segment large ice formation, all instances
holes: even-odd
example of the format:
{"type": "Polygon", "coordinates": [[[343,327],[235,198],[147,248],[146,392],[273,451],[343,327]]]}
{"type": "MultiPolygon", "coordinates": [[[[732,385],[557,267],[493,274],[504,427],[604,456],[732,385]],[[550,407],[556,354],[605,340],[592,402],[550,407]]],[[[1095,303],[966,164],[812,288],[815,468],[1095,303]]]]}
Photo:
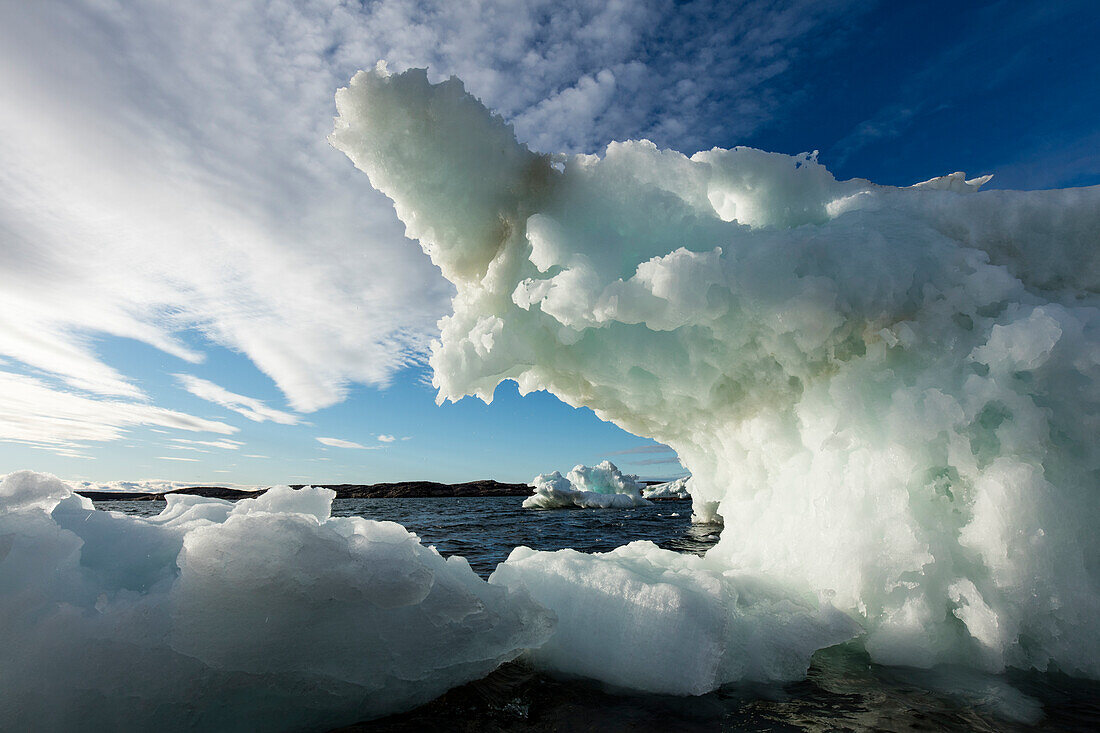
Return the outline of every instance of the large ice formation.
{"type": "MultiPolygon", "coordinates": [[[[689,157],[644,141],[610,144],[602,155],[535,155],[454,79],[431,86],[423,69],[392,75],[381,67],[357,74],[337,96],[339,116],[331,139],[394,203],[398,216],[458,291],[430,358],[440,399],[489,398],[501,380],[515,380],[523,392],[544,389],[621,427],[672,446],[691,473],[694,510],[699,519],[724,518],[723,539],[707,556],[708,566],[763,574],[797,594],[817,594],[861,622],[867,651],[880,662],[922,666],[951,661],[991,669],[1056,666],[1070,673],[1100,677],[1100,338],[1100,189],[976,192],[983,180],[955,174],[907,189],[836,180],[812,155],[786,156],[746,148],[708,150],[689,157]]],[[[609,558],[571,559],[597,573],[609,558]]],[[[584,570],[575,573],[578,598],[589,598],[584,570]]]]}
{"type": "Polygon", "coordinates": [[[521,593],[485,584],[459,556],[445,559],[395,523],[329,517],[332,490],[276,488],[237,503],[171,494],[161,515],[147,519],[93,509],[91,503],[51,476],[18,471],[0,481],[0,730],[321,730],[416,706],[453,686],[479,677],[548,637],[554,617],[521,593]]]}
{"type": "Polygon", "coordinates": [[[557,471],[535,477],[530,484],[535,492],[523,502],[523,508],[546,509],[574,507],[585,508],[627,508],[651,504],[642,495],[643,486],[634,475],[624,474],[610,461],[605,460],[596,466],[577,465],[564,477],[557,471]]]}

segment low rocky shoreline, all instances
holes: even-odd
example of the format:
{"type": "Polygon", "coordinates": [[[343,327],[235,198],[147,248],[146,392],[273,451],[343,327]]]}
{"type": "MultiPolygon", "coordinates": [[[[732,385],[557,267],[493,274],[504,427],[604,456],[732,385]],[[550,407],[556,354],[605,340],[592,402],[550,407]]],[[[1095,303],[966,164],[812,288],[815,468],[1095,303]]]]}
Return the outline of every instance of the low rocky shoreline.
{"type": "MultiPolygon", "coordinates": [[[[309,484],[334,490],[337,498],[408,498],[529,496],[532,490],[527,484],[498,482],[494,480],[478,480],[459,484],[448,484],[426,481],[415,481],[364,485],[354,484],[309,484]]],[[[263,491],[253,491],[215,486],[196,486],[182,488],[167,492],[125,492],[80,490],[76,493],[95,501],[165,501],[168,494],[183,494],[233,500],[258,496],[263,491]]],[[[306,484],[295,484],[292,488],[300,488],[306,484]]]]}

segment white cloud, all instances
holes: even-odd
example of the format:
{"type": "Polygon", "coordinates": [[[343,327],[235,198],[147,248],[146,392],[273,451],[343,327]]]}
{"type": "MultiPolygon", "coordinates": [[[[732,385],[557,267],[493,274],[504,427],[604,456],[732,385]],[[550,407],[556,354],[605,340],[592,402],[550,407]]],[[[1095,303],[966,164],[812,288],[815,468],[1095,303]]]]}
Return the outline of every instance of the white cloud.
{"type": "Polygon", "coordinates": [[[527,132],[528,141],[533,147],[546,151],[556,151],[560,149],[581,150],[591,146],[591,125],[577,124],[577,120],[594,120],[600,117],[612,102],[616,87],[614,72],[604,68],[596,76],[584,75],[573,85],[554,94],[518,116],[516,120],[516,127],[527,132]]]}
{"type": "Polygon", "coordinates": [[[37,378],[0,370],[0,440],[74,451],[81,443],[111,441],[124,437],[127,426],[148,425],[195,432],[209,432],[228,435],[239,431],[234,426],[142,403],[90,397],[53,388],[37,378]]]}
{"type": "MultiPolygon", "coordinates": [[[[225,439],[210,441],[195,440],[179,438],[173,438],[172,441],[176,443],[185,444],[188,446],[202,446],[219,448],[229,450],[237,450],[245,444],[240,441],[225,439]]],[[[183,446],[169,446],[172,447],[185,447],[183,446]]]]}
{"type": "Polygon", "coordinates": [[[198,462],[199,459],[183,457],[162,456],[158,456],[157,459],[160,460],[176,461],[181,462],[198,462]]]}
{"type": "Polygon", "coordinates": [[[120,7],[77,3],[0,6],[0,227],[7,247],[0,265],[0,353],[60,376],[74,386],[107,395],[140,397],[140,389],[97,356],[90,337],[100,333],[137,339],[191,362],[203,356],[178,340],[181,329],[197,328],[211,340],[242,352],[274,380],[296,409],[309,411],[341,400],[350,382],[381,384],[425,347],[426,334],[445,307],[449,291],[420,250],[406,242],[388,204],[324,141],[331,124],[332,93],[343,77],[324,61],[332,30],[318,25],[322,19],[294,9],[284,18],[265,3],[228,12],[221,3],[120,7]]]}
{"type": "Polygon", "coordinates": [[[258,422],[272,421],[281,424],[292,425],[300,423],[299,416],[269,407],[261,400],[237,394],[207,380],[185,374],[174,374],[175,378],[179,381],[183,388],[195,396],[214,403],[236,412],[253,421],[258,422]]]}
{"type": "Polygon", "coordinates": [[[390,443],[395,441],[396,437],[392,435],[385,434],[381,434],[377,436],[377,441],[384,443],[390,443]]]}
{"type": "Polygon", "coordinates": [[[32,449],[47,451],[55,455],[71,458],[90,460],[94,460],[95,456],[88,455],[77,448],[73,448],[61,445],[51,444],[46,445],[29,445],[32,449]]]}
{"type": "MultiPolygon", "coordinates": [[[[143,493],[161,493],[195,485],[192,483],[182,482],[157,479],[99,482],[90,480],[73,480],[67,481],[78,491],[109,491],[143,493]]],[[[239,488],[246,488],[235,485],[230,484],[239,488]]]]}
{"type": "Polygon", "coordinates": [[[377,446],[370,447],[351,441],[336,438],[324,437],[317,437],[316,440],[324,445],[332,447],[351,449],[362,449],[367,450],[377,448],[377,446]]]}

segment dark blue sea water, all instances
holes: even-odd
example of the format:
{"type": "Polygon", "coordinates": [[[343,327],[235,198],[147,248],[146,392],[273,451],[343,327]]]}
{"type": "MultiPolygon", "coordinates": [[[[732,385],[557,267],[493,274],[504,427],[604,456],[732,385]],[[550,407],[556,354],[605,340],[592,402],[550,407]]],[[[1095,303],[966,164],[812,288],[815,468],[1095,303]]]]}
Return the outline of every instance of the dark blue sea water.
{"type": "MultiPolygon", "coordinates": [[[[534,511],[521,508],[523,497],[487,497],[483,498],[420,498],[336,499],[333,503],[332,516],[357,516],[376,520],[397,522],[420,537],[424,545],[434,545],[443,556],[462,555],[468,560],[473,570],[486,578],[514,547],[523,545],[539,550],[574,549],[585,552],[605,552],[635,540],[645,539],[671,550],[701,553],[718,541],[718,527],[691,524],[691,500],[673,500],[657,502],[652,506],[627,509],[534,511]]],[[[97,508],[147,516],[158,514],[166,506],[160,502],[128,501],[124,502],[96,502],[97,508]]]]}
{"type": "MultiPolygon", "coordinates": [[[[420,709],[347,729],[383,733],[420,733],[424,731],[662,731],[1032,731],[1100,731],[1100,683],[1049,673],[1014,671],[998,676],[957,668],[923,670],[873,665],[856,643],[818,651],[805,680],[787,685],[733,685],[702,697],[686,698],[633,694],[607,689],[592,681],[549,678],[519,664],[506,665],[488,678],[457,689],[420,709]]],[[[621,510],[523,510],[519,496],[494,498],[336,499],[332,514],[398,522],[446,555],[457,554],[466,557],[475,571],[485,577],[519,544],[550,551],[568,547],[587,552],[604,552],[640,538],[671,550],[701,553],[718,540],[717,528],[690,524],[690,501],[664,501],[649,507],[621,510]]],[[[96,507],[149,516],[158,513],[165,505],[152,502],[101,502],[96,507]]]]}

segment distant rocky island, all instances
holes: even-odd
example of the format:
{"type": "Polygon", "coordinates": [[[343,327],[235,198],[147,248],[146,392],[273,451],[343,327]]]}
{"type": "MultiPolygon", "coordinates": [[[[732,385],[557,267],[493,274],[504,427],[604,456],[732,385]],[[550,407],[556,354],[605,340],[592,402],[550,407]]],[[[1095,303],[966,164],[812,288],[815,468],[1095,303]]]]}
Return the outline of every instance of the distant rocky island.
{"type": "MultiPolygon", "coordinates": [[[[335,490],[337,498],[408,498],[530,496],[532,489],[528,485],[519,483],[504,483],[493,480],[479,480],[456,484],[449,484],[427,481],[414,481],[365,485],[355,484],[293,484],[293,488],[311,485],[335,490]]],[[[215,486],[195,486],[182,488],[166,492],[125,492],[80,490],[75,492],[94,501],[165,501],[168,494],[183,494],[231,500],[254,497],[264,490],[246,490],[215,486]]]]}
{"type": "MultiPolygon", "coordinates": [[[[337,498],[429,498],[531,496],[532,487],[522,483],[506,483],[485,479],[455,484],[449,484],[427,481],[415,481],[369,484],[290,484],[295,489],[310,485],[334,490],[337,498]]],[[[165,492],[131,492],[79,490],[75,493],[95,501],[165,501],[166,495],[181,494],[233,500],[258,496],[267,489],[248,490],[217,486],[192,486],[165,492]]],[[[648,486],[663,482],[644,480],[640,482],[648,486]]],[[[653,497],[657,501],[667,497],[653,497]]]]}

